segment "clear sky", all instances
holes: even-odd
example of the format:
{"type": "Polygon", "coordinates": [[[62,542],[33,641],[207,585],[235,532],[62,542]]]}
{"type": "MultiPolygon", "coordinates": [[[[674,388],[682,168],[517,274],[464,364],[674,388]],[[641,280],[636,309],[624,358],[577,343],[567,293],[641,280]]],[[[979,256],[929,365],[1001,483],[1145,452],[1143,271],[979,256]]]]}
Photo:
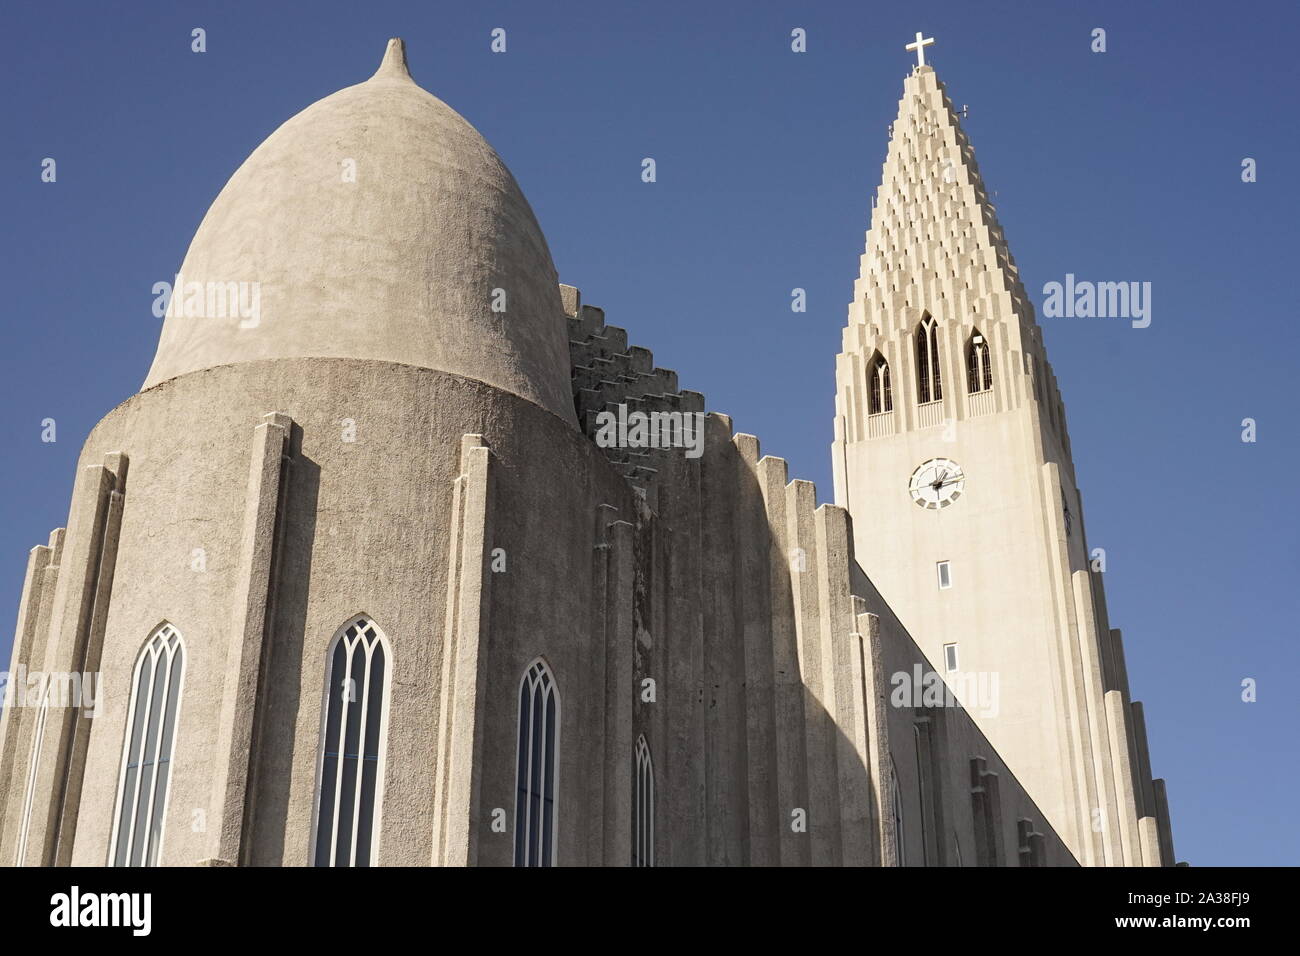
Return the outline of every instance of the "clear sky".
{"type": "Polygon", "coordinates": [[[647,3],[350,3],[6,3],[0,17],[0,208],[3,212],[5,468],[0,470],[0,655],[6,660],[28,550],[65,523],[78,450],[91,426],[143,383],[161,324],[151,313],[153,282],[171,279],[207,206],[246,155],[282,122],[320,97],[371,75],[390,36],[404,36],[414,79],[469,118],[510,164],[544,227],[560,275],[693,389],[829,497],[835,356],[903,78],[913,57],[902,49],[918,29],[938,39],[926,54],[959,106],[1028,292],[1041,308],[1043,284],[1065,277],[1152,282],[1152,326],[1139,330],[1120,320],[1039,318],[1065,401],[1091,545],[1107,549],[1110,620],[1124,631],[1134,696],[1146,702],[1154,772],[1168,780],[1177,856],[1196,865],[1300,863],[1297,503],[1296,308],[1298,182],[1296,7],[1295,3],[987,2],[647,3]],[[490,53],[490,30],[506,29],[507,53],[490,53]],[[807,30],[808,53],[791,53],[790,31],[807,30]],[[808,312],[791,313],[793,287],[807,289],[808,312]],[[207,53],[190,52],[192,28],[206,29],[207,53]],[[658,182],[641,183],[642,158],[656,159],[658,182]],[[1241,701],[1243,678],[1258,681],[1258,702],[1241,701]],[[1091,30],[1106,29],[1106,53],[1091,53],[1091,30]],[[57,182],[40,181],[43,158],[57,160],[57,182]],[[1257,183],[1241,182],[1245,157],[1258,161],[1257,183]],[[44,418],[57,420],[57,442],[41,442],[44,418]],[[1257,420],[1257,442],[1240,440],[1245,417],[1257,420]]]}

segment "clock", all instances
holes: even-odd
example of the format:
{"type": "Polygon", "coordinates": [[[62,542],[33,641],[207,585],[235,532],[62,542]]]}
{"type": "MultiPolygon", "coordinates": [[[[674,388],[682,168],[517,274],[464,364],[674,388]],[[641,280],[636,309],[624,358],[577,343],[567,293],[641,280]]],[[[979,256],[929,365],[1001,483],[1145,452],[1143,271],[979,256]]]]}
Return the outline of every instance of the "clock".
{"type": "Polygon", "coordinates": [[[909,483],[909,492],[916,505],[927,510],[939,510],[952,504],[963,495],[966,477],[959,464],[946,458],[934,458],[923,463],[912,473],[909,483]]]}

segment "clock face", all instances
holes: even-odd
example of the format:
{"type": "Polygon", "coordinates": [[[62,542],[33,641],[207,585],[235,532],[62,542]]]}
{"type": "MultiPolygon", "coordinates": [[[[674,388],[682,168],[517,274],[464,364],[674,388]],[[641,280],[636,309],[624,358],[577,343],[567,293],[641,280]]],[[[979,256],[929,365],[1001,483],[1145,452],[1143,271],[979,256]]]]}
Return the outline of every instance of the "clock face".
{"type": "Polygon", "coordinates": [[[913,473],[909,482],[909,491],[914,501],[918,506],[928,510],[939,510],[952,504],[963,495],[966,477],[960,466],[953,461],[943,458],[935,458],[922,463],[913,473]]]}

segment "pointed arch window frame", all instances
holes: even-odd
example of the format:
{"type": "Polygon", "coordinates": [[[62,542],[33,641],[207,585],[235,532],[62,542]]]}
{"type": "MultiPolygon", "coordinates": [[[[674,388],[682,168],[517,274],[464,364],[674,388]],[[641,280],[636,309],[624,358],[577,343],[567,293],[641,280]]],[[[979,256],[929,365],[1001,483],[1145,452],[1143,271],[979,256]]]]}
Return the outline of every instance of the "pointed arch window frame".
{"type": "Polygon", "coordinates": [[[977,328],[973,328],[967,342],[966,351],[966,365],[968,394],[976,394],[992,390],[993,386],[991,359],[991,351],[987,337],[977,328]]]}
{"type": "Polygon", "coordinates": [[[170,800],[171,771],[184,701],[184,690],[188,661],[183,634],[173,624],[164,620],[152,630],[137,654],[133,670],[108,853],[108,866],[156,866],[167,834],[165,828],[170,800]],[[135,749],[137,739],[142,748],[148,744],[145,738],[153,723],[152,706],[157,685],[158,663],[164,656],[168,663],[162,691],[163,710],[158,719],[152,761],[141,760],[146,754],[135,749]],[[153,766],[145,818],[145,836],[137,854],[136,829],[140,820],[142,768],[153,766]],[[144,699],[140,699],[141,679],[147,661],[152,675],[144,699]],[[131,805],[132,810],[125,835],[122,828],[129,784],[132,788],[131,805]],[[158,780],[165,764],[166,772],[159,807],[158,780]],[[173,671],[179,661],[179,672],[173,671]],[[170,697],[175,686],[175,698],[170,697]],[[165,747],[166,757],[160,757],[165,747]]]}
{"type": "Polygon", "coordinates": [[[938,323],[929,312],[925,312],[916,328],[915,339],[915,353],[917,364],[917,402],[921,405],[942,401],[943,395],[938,323]]]}
{"type": "MultiPolygon", "coordinates": [[[[317,751],[310,850],[312,866],[377,866],[381,840],[393,664],[391,640],[370,614],[362,613],[353,616],[337,629],[326,648],[320,722],[317,751]],[[355,709],[363,719],[357,741],[361,749],[358,770],[363,771],[366,760],[365,741],[360,735],[368,728],[371,679],[375,647],[381,648],[383,668],[375,774],[370,813],[371,823],[367,859],[361,863],[357,861],[357,839],[360,820],[362,792],[365,786],[364,772],[356,772],[351,806],[352,816],[348,863],[337,863],[339,830],[338,808],[346,771],[345,763],[337,759],[343,750],[328,751],[331,710],[331,704],[341,701],[341,681],[335,677],[336,652],[350,630],[362,625],[349,648],[345,649],[343,674],[353,674],[352,662],[366,630],[373,631],[374,639],[366,649],[365,686],[355,709]],[[329,807],[331,832],[329,862],[321,862],[321,816],[326,757],[335,756],[334,775],[334,790],[329,807]]],[[[341,713],[338,728],[340,738],[346,733],[345,713],[341,713]]]]}
{"type": "Polygon", "coordinates": [[[558,782],[561,754],[562,701],[554,671],[545,658],[538,656],[523,669],[518,688],[519,711],[517,724],[514,835],[514,866],[555,866],[558,849],[558,782]],[[533,814],[536,809],[543,818],[541,827],[534,826],[533,814]],[[548,702],[554,702],[553,713],[548,706],[548,702]],[[549,827],[544,819],[549,812],[549,827]],[[540,715],[540,735],[537,720],[540,715]]]}
{"type": "Polygon", "coordinates": [[[889,362],[881,351],[876,350],[867,366],[868,385],[867,389],[868,399],[868,415],[886,414],[893,411],[892,382],[889,362]]]}
{"type": "Polygon", "coordinates": [[[645,734],[640,734],[636,742],[634,762],[635,766],[635,798],[633,866],[655,867],[655,820],[656,786],[653,760],[645,734]]]}

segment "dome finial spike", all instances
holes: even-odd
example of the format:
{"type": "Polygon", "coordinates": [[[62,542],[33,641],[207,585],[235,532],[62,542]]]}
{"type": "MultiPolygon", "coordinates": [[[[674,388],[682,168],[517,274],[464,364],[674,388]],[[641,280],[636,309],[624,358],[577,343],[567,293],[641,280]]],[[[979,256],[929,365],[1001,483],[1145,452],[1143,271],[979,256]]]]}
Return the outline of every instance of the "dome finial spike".
{"type": "Polygon", "coordinates": [[[378,69],[371,79],[392,78],[412,80],[407,65],[404,41],[400,38],[390,38],[384,56],[378,69]]]}

